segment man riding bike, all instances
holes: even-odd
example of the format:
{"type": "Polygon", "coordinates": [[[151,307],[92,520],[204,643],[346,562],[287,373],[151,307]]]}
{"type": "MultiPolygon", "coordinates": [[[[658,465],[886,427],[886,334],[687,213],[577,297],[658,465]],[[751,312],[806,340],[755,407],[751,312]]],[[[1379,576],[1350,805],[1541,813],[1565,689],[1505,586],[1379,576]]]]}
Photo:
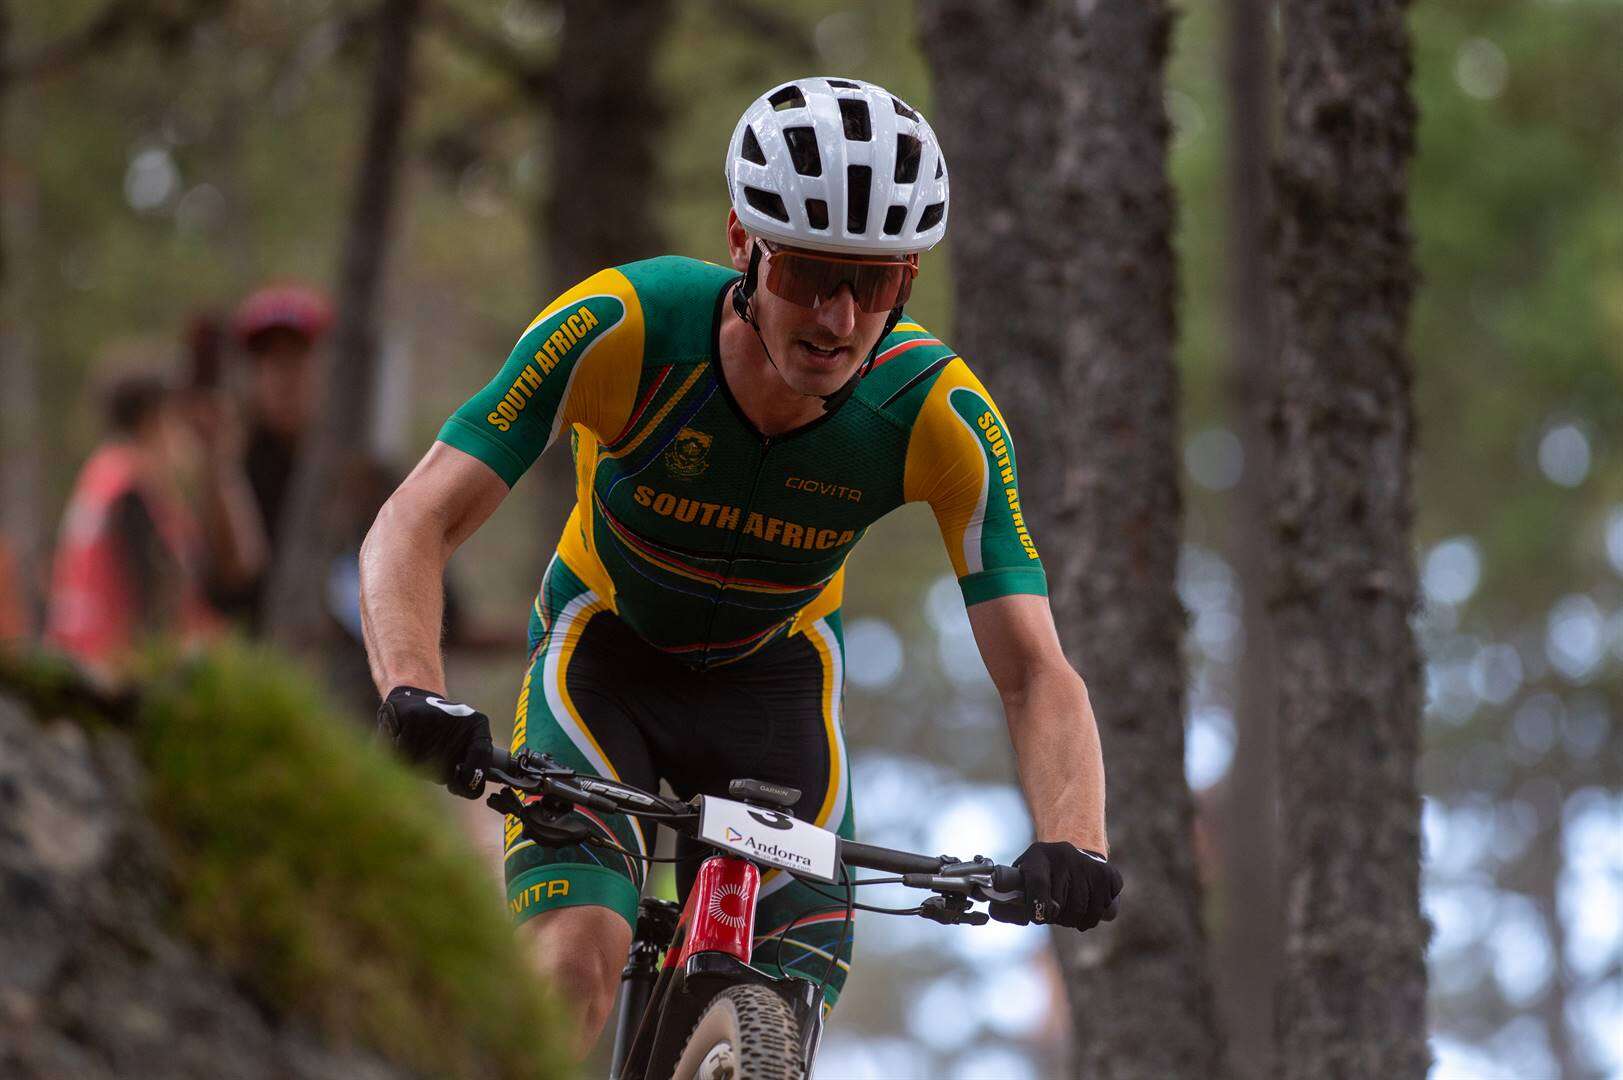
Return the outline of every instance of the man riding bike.
{"type": "MultiPolygon", "coordinates": [[[[512,747],[544,751],[572,768],[653,789],[663,778],[680,797],[725,793],[728,780],[745,775],[801,790],[796,816],[851,837],[854,805],[842,729],[843,649],[840,613],[846,556],[871,523],[904,502],[927,501],[936,516],[985,663],[1001,696],[1038,839],[1020,858],[1028,899],[993,907],[996,918],[1092,927],[1122,887],[1106,856],[1103,761],[1085,686],[1064,658],[1048,606],[1044,572],[1020,510],[1013,446],[1000,413],[967,364],[903,311],[920,258],[946,231],[948,179],[935,134],[917,111],[873,83],[805,77],[762,94],[739,119],[727,156],[729,268],[672,256],[606,269],[560,296],[528,326],[496,378],[448,419],[435,444],[379,514],[362,551],[362,609],[383,726],[409,760],[431,766],[453,791],[474,797],[469,778],[490,747],[485,715],[448,699],[438,645],[443,566],[541,452],[567,430],[576,463],[577,503],[533,603],[530,662],[518,699],[512,747]]],[[[647,864],[593,847],[537,848],[509,817],[506,858],[509,904],[540,968],[579,1012],[584,1054],[611,1011],[647,864]]],[[[815,975],[838,957],[827,999],[836,999],[851,956],[841,901],[774,870],[764,876],[755,925],[763,942],[788,925],[783,945],[756,958],[759,966],[815,975]]],[[[652,840],[633,819],[579,811],[603,837],[646,857],[652,840]]],[[[691,859],[677,865],[684,894],[694,871],[691,859]]]]}

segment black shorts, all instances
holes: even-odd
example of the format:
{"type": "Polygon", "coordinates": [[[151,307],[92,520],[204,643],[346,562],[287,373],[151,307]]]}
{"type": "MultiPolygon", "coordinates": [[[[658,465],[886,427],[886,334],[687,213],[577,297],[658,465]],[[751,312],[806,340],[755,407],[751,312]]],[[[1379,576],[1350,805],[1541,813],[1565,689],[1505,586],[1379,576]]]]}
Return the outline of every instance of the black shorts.
{"type": "MultiPolygon", "coordinates": [[[[820,619],[740,661],[700,671],[647,644],[557,560],[532,618],[532,659],[518,699],[512,747],[546,752],[568,767],[656,791],[661,779],[683,800],[697,794],[726,795],[729,780],[749,778],[795,787],[803,794],[793,814],[850,838],[854,833],[848,762],[841,725],[844,659],[839,613],[820,619]]],[[[609,906],[632,924],[646,876],[646,864],[628,855],[579,845],[544,849],[521,837],[517,819],[506,818],[505,858],[509,908],[520,923],[546,910],[577,905],[609,906]]],[[[776,870],[764,871],[755,922],[755,965],[820,980],[836,947],[840,956],[827,995],[832,1004],[848,970],[851,948],[843,904],[776,870]],[[773,939],[792,923],[781,944],[773,939]]],[[[652,854],[653,824],[579,809],[578,815],[626,850],[652,854]]],[[[679,897],[684,899],[704,850],[683,839],[676,868],[679,897]]]]}

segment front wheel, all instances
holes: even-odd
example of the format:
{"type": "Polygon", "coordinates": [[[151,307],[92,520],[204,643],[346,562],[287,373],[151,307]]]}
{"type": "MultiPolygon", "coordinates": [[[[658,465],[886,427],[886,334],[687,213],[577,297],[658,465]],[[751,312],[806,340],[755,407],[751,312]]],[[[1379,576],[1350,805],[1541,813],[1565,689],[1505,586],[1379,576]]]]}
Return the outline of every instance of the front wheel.
{"type": "Polygon", "coordinates": [[[733,986],[720,993],[704,1011],[690,1035],[672,1076],[676,1080],[803,1080],[799,1025],[788,1004],[774,991],[764,986],[733,986]]]}

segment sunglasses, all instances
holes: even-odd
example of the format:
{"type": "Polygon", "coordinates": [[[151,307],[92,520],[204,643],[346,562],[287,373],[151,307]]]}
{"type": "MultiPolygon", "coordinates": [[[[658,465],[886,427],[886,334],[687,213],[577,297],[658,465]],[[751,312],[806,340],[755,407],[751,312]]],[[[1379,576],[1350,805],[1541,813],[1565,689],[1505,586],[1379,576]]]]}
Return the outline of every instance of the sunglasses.
{"type": "Polygon", "coordinates": [[[796,305],[809,308],[836,294],[842,286],[850,286],[856,305],[866,313],[887,312],[906,302],[918,269],[918,255],[887,259],[852,258],[782,248],[764,240],[758,240],[765,252],[765,286],[773,294],[796,305]]]}

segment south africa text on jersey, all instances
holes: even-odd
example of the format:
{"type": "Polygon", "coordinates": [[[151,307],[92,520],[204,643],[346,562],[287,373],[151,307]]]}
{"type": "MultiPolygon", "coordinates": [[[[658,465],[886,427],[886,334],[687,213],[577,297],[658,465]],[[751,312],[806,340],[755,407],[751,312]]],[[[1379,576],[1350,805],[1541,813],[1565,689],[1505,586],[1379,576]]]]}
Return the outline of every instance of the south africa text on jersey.
{"type": "Polygon", "coordinates": [[[677,496],[667,492],[658,492],[648,485],[638,485],[632,495],[636,503],[679,522],[736,531],[741,527],[744,534],[769,542],[806,550],[829,550],[851,542],[855,537],[854,529],[839,530],[792,522],[752,511],[746,515],[740,507],[677,496]]]}
{"type": "Polygon", "coordinates": [[[577,310],[561,320],[551,334],[542,341],[531,362],[522,369],[494,410],[487,414],[486,421],[500,431],[507,432],[542,384],[542,380],[578,346],[600,322],[587,304],[581,304],[577,310]]]}

